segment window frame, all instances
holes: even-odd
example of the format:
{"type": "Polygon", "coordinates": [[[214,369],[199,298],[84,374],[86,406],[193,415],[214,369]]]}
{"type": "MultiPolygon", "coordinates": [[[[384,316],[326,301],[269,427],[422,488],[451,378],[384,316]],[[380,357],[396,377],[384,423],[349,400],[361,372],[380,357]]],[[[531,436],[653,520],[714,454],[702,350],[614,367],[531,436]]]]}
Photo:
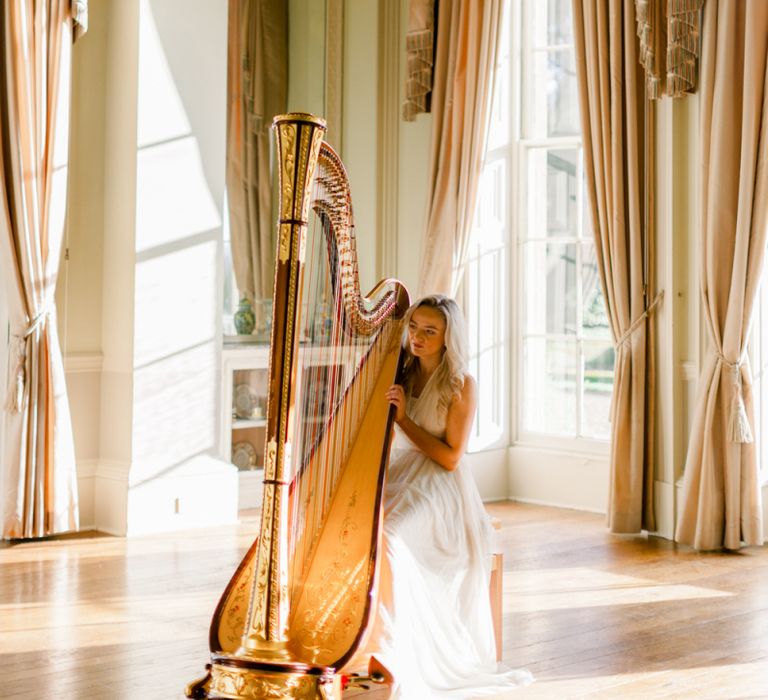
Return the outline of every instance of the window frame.
{"type": "MultiPolygon", "coordinates": [[[[526,339],[539,334],[524,334],[523,317],[525,296],[524,249],[527,240],[536,240],[575,243],[577,250],[577,298],[581,300],[582,270],[582,246],[590,239],[582,237],[526,239],[528,221],[527,200],[529,192],[526,186],[525,170],[531,150],[537,148],[577,148],[583,160],[583,136],[561,136],[549,138],[525,138],[530,126],[525,106],[530,94],[530,79],[527,74],[528,58],[531,54],[526,9],[539,0],[507,0],[503,21],[507,22],[510,40],[510,85],[508,107],[510,111],[510,136],[507,144],[487,152],[494,159],[502,156],[507,160],[508,174],[507,192],[506,253],[507,277],[510,281],[507,314],[507,350],[505,354],[507,387],[507,428],[498,440],[472,451],[481,452],[505,447],[521,447],[550,450],[601,458],[607,457],[610,450],[610,438],[598,438],[579,435],[571,436],[537,432],[523,429],[522,412],[524,393],[524,344],[526,339]]],[[[576,344],[577,380],[577,431],[581,429],[584,392],[584,348],[591,340],[582,336],[581,327],[583,309],[577,307],[578,333],[568,339],[576,344]]],[[[583,184],[579,180],[579,227],[583,219],[583,184]]]]}

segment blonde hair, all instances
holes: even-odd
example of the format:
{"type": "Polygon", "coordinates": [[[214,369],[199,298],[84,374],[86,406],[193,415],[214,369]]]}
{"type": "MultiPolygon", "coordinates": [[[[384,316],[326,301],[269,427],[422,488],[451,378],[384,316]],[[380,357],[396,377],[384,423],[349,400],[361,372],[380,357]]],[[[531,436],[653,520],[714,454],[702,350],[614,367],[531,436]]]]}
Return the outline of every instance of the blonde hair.
{"type": "Polygon", "coordinates": [[[420,298],[409,308],[404,317],[404,329],[402,343],[406,357],[404,367],[403,384],[407,390],[411,388],[418,365],[418,359],[411,354],[408,336],[409,323],[414,312],[419,308],[429,308],[441,313],[446,323],[445,336],[445,348],[434,378],[439,393],[438,408],[447,411],[452,401],[461,396],[468,364],[468,341],[463,315],[457,303],[451,298],[441,294],[435,294],[420,298]]]}

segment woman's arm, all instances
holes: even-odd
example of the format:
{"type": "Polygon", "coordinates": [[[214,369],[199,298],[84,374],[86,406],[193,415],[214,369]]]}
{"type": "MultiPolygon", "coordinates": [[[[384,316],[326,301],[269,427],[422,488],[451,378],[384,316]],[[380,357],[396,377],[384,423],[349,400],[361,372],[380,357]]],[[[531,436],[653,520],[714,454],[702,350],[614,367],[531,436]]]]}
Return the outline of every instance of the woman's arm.
{"type": "Polygon", "coordinates": [[[396,408],[395,420],[406,435],[424,454],[448,471],[453,471],[458,465],[466,450],[476,405],[476,385],[472,376],[466,375],[461,394],[452,401],[447,414],[445,439],[441,440],[415,423],[405,412],[405,396],[403,388],[398,385],[393,385],[386,394],[387,398],[396,408]]]}

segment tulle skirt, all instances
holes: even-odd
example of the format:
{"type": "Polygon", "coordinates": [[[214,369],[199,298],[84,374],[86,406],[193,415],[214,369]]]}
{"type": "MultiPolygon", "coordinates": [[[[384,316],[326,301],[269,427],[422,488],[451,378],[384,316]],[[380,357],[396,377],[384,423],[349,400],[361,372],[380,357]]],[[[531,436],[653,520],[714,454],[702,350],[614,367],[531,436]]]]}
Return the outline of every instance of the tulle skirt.
{"type": "Polygon", "coordinates": [[[489,582],[494,533],[474,482],[465,465],[449,473],[416,449],[393,450],[385,493],[384,550],[380,580],[380,598],[366,654],[375,656],[395,678],[394,697],[403,700],[471,699],[495,694],[532,682],[529,671],[506,669],[497,665],[489,596],[489,582]]]}

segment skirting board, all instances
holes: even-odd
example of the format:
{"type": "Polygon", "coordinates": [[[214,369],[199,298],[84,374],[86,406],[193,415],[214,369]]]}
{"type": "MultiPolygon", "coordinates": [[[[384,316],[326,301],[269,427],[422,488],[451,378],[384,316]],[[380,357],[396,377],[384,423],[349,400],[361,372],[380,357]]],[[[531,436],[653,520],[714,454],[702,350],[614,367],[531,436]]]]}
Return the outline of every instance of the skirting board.
{"type": "Polygon", "coordinates": [[[140,484],[130,484],[130,465],[116,462],[88,460],[78,464],[78,480],[80,511],[80,530],[92,529],[118,536],[132,535],[237,523],[238,495],[237,468],[211,456],[196,460],[196,468],[180,474],[164,474],[140,484]]]}

